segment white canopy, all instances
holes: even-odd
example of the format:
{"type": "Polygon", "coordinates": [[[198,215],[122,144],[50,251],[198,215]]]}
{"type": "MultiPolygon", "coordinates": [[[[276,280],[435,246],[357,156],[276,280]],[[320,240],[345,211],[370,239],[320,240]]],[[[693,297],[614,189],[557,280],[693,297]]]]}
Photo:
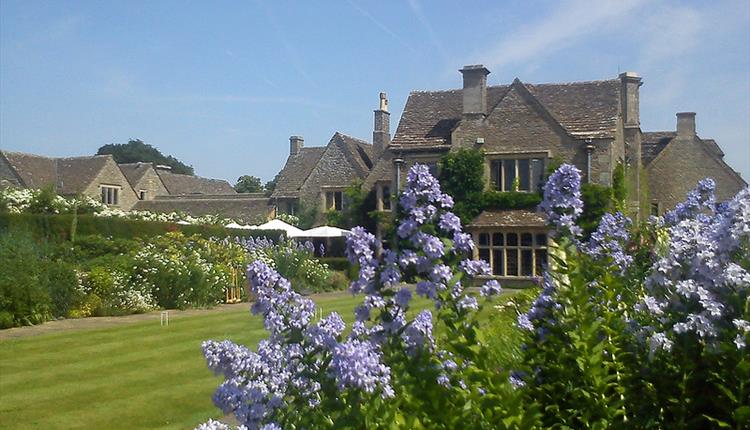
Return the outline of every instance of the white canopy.
{"type": "Polygon", "coordinates": [[[225,228],[238,229],[252,229],[252,226],[245,225],[241,225],[237,223],[233,222],[226,225],[225,228]]]}
{"type": "Polygon", "coordinates": [[[274,230],[282,230],[286,232],[286,236],[290,238],[304,236],[304,232],[300,229],[285,222],[278,219],[274,219],[263,224],[256,226],[249,227],[253,229],[274,230]]]}
{"type": "Polygon", "coordinates": [[[298,237],[313,238],[323,238],[344,237],[348,235],[350,231],[336,227],[324,225],[307,230],[303,231],[298,237]]]}
{"type": "Polygon", "coordinates": [[[185,225],[190,225],[190,223],[186,221],[182,220],[178,221],[177,220],[176,224],[185,225]]]}

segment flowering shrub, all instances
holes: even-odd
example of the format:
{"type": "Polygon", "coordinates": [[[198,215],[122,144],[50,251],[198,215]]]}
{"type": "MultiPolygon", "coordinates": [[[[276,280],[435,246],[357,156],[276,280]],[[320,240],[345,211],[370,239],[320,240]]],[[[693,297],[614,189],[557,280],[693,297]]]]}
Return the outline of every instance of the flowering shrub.
{"type": "Polygon", "coordinates": [[[294,226],[299,226],[300,222],[300,218],[298,216],[290,214],[283,213],[279,213],[276,215],[276,219],[278,219],[287,223],[294,226]]]}
{"type": "Polygon", "coordinates": [[[331,280],[332,274],[327,265],[314,258],[315,248],[312,242],[306,241],[301,243],[294,240],[287,240],[282,237],[277,244],[265,237],[261,238],[236,238],[237,242],[247,250],[249,261],[261,261],[276,271],[285,278],[293,282],[295,290],[299,292],[319,292],[332,290],[335,286],[331,280]]]}
{"type": "MultiPolygon", "coordinates": [[[[487,420],[500,423],[499,417],[509,417],[514,402],[499,403],[495,388],[507,385],[507,376],[487,366],[487,347],[478,337],[477,313],[481,305],[476,292],[467,291],[472,277],[489,273],[488,263],[470,260],[473,243],[469,235],[463,232],[457,217],[451,213],[452,199],[443,193],[425,166],[417,165],[409,172],[406,190],[400,200],[403,216],[398,228],[399,250],[385,250],[377,257],[379,245],[374,236],[360,227],[354,228],[347,241],[347,257],[360,267],[359,277],[349,287],[354,294],[364,294],[363,302],[355,311],[356,320],[347,336],[342,318],[334,313],[315,322],[315,304],[294,292],[289,282],[260,260],[251,265],[248,274],[253,295],[258,298],[251,310],[263,316],[270,338],[261,342],[256,353],[228,341],[204,343],[204,350],[210,369],[223,374],[226,379],[214,396],[214,402],[226,413],[233,413],[240,423],[252,429],[279,426],[284,428],[381,427],[447,427],[472,426],[487,420]],[[423,310],[412,317],[410,302],[415,293],[431,299],[438,314],[423,310]],[[451,335],[439,342],[433,332],[434,320],[450,329],[451,335]],[[416,283],[416,291],[409,288],[404,282],[416,283]]],[[[494,295],[501,289],[497,281],[489,281],[479,288],[479,295],[494,295]]],[[[520,414],[509,422],[517,425],[531,418],[520,414]]],[[[206,423],[204,428],[222,428],[214,423],[206,423]]]]}
{"type": "MultiPolygon", "coordinates": [[[[663,217],[637,227],[623,214],[605,214],[588,241],[582,241],[576,221],[581,212],[580,171],[563,164],[545,183],[542,207],[556,233],[549,248],[550,262],[540,293],[526,311],[521,308],[523,300],[506,302],[504,309],[518,309],[519,335],[508,336],[510,354],[499,353],[480,331],[476,318],[484,300],[468,290],[471,277],[488,273],[487,263],[467,258],[474,244],[451,212],[452,198],[442,193],[423,165],[411,169],[400,201],[396,248],[377,253],[378,241],[362,228],[354,228],[347,243],[347,255],[361,270],[349,289],[364,296],[348,336],[342,318],[335,313],[316,321],[314,304],[293,291],[289,282],[260,260],[249,269],[250,287],[258,298],[251,311],[262,315],[270,335],[254,352],[228,341],[203,343],[210,368],[226,376],[213,401],[226,413],[232,413],[248,428],[675,428],[750,427],[750,364],[746,350],[750,334],[750,190],[745,189],[728,203],[714,203],[712,180],[702,181],[685,202],[663,217]],[[408,312],[414,293],[429,298],[437,311],[408,312]]],[[[477,288],[480,296],[499,292],[499,285],[491,280],[477,288]]],[[[213,420],[199,428],[229,428],[213,420]]]]}

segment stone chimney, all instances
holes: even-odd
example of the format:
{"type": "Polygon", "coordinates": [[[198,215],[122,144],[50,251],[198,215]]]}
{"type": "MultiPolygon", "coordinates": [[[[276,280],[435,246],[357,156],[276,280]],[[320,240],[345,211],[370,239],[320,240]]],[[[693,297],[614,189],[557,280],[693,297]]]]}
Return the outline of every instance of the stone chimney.
{"type": "Polygon", "coordinates": [[[301,136],[294,135],[289,137],[290,145],[290,155],[296,155],[300,152],[304,145],[304,140],[302,136],[301,136]]]}
{"type": "Polygon", "coordinates": [[[375,158],[379,158],[390,143],[391,138],[390,131],[390,114],[388,111],[388,101],[386,93],[382,92],[379,94],[380,100],[379,109],[374,111],[373,147],[375,158]]]}
{"type": "Polygon", "coordinates": [[[621,107],[623,118],[623,123],[625,127],[640,127],[639,108],[639,88],[642,84],[642,79],[634,72],[624,72],[619,75],[621,86],[621,107]]]}
{"type": "Polygon", "coordinates": [[[678,138],[692,138],[696,136],[695,112],[681,112],[676,114],[677,118],[677,123],[676,130],[678,138]]]}
{"type": "Polygon", "coordinates": [[[463,112],[464,116],[483,115],[487,115],[487,75],[491,72],[482,65],[468,65],[459,70],[463,76],[463,112]]]}

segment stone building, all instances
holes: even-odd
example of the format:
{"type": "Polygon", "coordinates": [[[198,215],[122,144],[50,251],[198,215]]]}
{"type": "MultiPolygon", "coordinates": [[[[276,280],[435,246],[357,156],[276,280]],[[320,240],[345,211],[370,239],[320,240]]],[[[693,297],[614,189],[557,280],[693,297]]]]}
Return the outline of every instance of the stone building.
{"type": "Polygon", "coordinates": [[[323,215],[329,211],[342,211],[347,203],[344,191],[355,179],[364,180],[368,175],[373,164],[374,150],[373,146],[367,142],[336,132],[325,147],[317,147],[305,148],[303,138],[299,136],[290,136],[290,154],[284,167],[279,173],[276,186],[271,196],[271,201],[281,213],[296,214],[301,208],[307,210],[312,209],[316,210],[319,220],[323,220],[323,215]]]}
{"type": "Polygon", "coordinates": [[[263,223],[273,215],[273,207],[269,205],[269,199],[261,194],[238,194],[227,181],[172,173],[167,166],[155,166],[151,162],[117,164],[111,155],[55,158],[16,152],[0,151],[0,188],[9,187],[40,189],[50,185],[55,192],[63,196],[87,195],[113,208],[125,210],[145,210],[157,213],[181,212],[193,216],[216,215],[247,223],[263,223]]]}
{"type": "MultiPolygon", "coordinates": [[[[695,135],[694,115],[678,114],[678,132],[643,133],[640,128],[639,91],[642,81],[636,73],[626,72],[611,80],[550,84],[529,84],[516,79],[509,85],[487,86],[488,70],[479,64],[462,68],[463,84],[462,89],[441,91],[417,91],[410,93],[395,135],[376,162],[365,182],[365,188],[377,191],[379,210],[390,210],[389,195],[402,185],[409,167],[416,163],[427,164],[436,175],[440,158],[450,151],[466,148],[481,150],[485,155],[484,171],[487,190],[535,192],[539,190],[545,170],[553,160],[573,164],[583,172],[583,181],[610,186],[616,165],[624,163],[629,191],[628,209],[632,217],[647,215],[649,210],[669,210],[700,179],[709,175],[717,180],[720,198],[733,195],[747,183],[723,161],[721,151],[714,141],[701,139],[695,135]]],[[[489,210],[480,214],[468,227],[477,244],[477,255],[490,263],[495,277],[521,279],[540,275],[546,256],[547,237],[544,219],[533,211],[505,210],[489,210]]]]}
{"type": "Polygon", "coordinates": [[[139,199],[127,179],[111,155],[54,158],[16,152],[0,151],[0,186],[11,186],[38,189],[50,186],[58,194],[64,196],[87,195],[111,207],[129,210],[139,199]]]}

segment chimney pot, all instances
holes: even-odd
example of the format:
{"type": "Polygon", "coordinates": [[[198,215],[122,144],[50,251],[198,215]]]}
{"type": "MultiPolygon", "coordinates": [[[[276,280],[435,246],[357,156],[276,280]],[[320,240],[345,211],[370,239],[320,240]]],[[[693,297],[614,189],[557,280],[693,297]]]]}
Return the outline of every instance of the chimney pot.
{"type": "Polygon", "coordinates": [[[677,124],[676,129],[677,133],[677,137],[686,137],[690,138],[695,137],[696,133],[696,129],[695,118],[696,114],[693,112],[681,112],[676,114],[677,118],[677,124]]]}
{"type": "Polygon", "coordinates": [[[463,115],[478,115],[476,114],[486,115],[487,111],[487,75],[491,72],[482,65],[468,65],[459,70],[463,76],[463,115]]]}
{"type": "Polygon", "coordinates": [[[301,150],[304,146],[304,140],[302,136],[294,135],[289,137],[290,145],[290,155],[297,155],[301,150]]]}

